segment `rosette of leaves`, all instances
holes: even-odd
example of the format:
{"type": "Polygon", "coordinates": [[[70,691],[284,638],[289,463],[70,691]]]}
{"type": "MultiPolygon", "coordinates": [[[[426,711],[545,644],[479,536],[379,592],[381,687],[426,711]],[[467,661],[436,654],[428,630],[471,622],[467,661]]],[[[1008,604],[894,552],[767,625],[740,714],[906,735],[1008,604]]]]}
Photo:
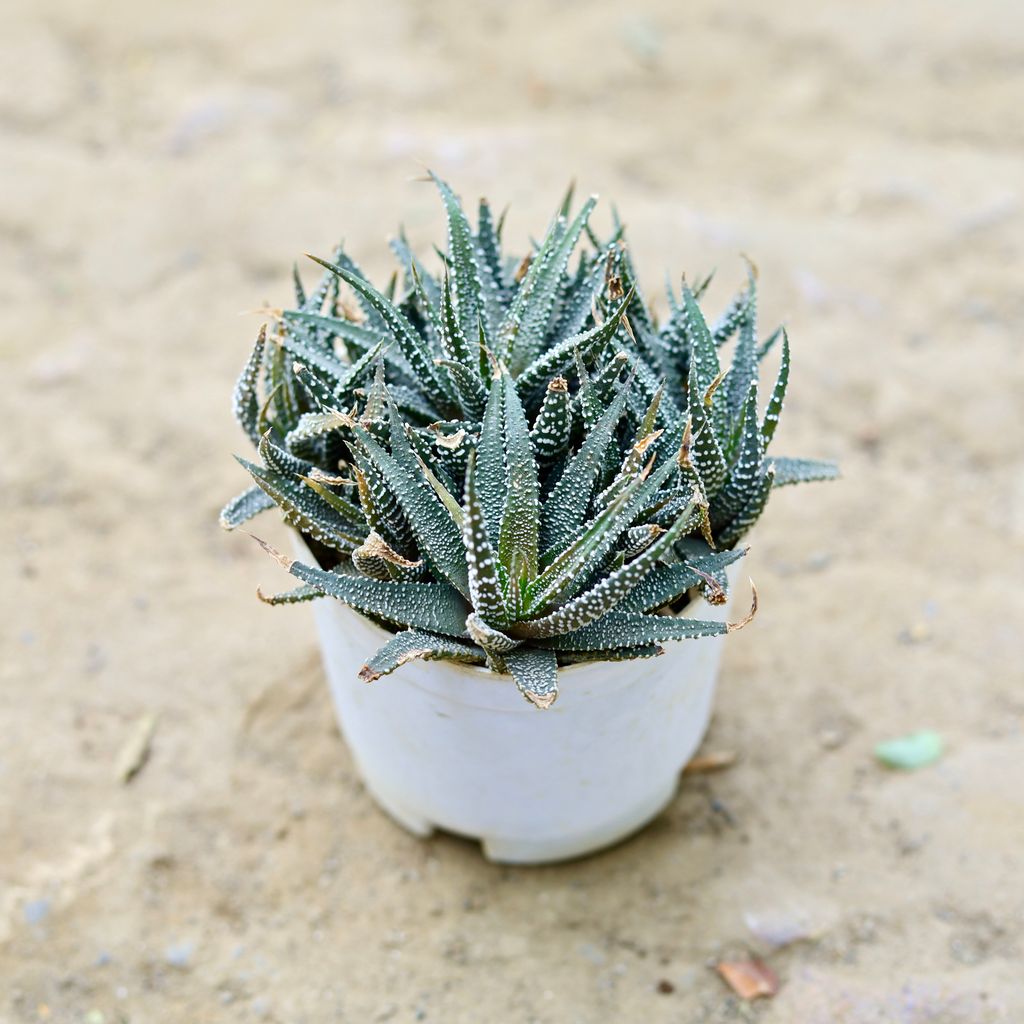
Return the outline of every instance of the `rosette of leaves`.
{"type": "MultiPolygon", "coordinates": [[[[638,435],[607,487],[599,489],[601,470],[626,409],[626,383],[580,446],[564,450],[557,471],[544,474],[536,452],[559,447],[560,426],[549,402],[531,426],[511,375],[500,364],[490,383],[479,434],[460,440],[468,448],[462,490],[456,495],[451,477],[440,465],[429,467],[397,405],[385,395],[387,437],[377,437],[372,426],[324,404],[324,415],[335,416],[348,428],[359,506],[342,496],[345,483],[294,464],[289,468],[266,437],[262,442],[265,464],[277,460],[278,488],[299,491],[305,482],[324,507],[320,516],[307,506],[304,531],[350,556],[331,570],[275,555],[304,588],[285,597],[332,596],[397,632],[365,665],[360,676],[370,682],[414,658],[442,658],[482,665],[512,675],[525,696],[539,707],[549,707],[557,693],[557,666],[586,660],[642,658],[659,654],[664,641],[723,634],[737,626],[655,613],[691,588],[720,574],[741,552],[704,552],[679,561],[674,548],[707,514],[707,506],[696,487],[665,529],[652,524],[652,516],[663,509],[662,486],[679,471],[671,459],[661,464],[646,455],[659,431],[638,435]]],[[[265,484],[269,472],[265,465],[253,474],[265,484]]],[[[557,378],[549,393],[567,395],[557,378]]]]}
{"type": "Polygon", "coordinates": [[[725,566],[740,556],[735,546],[762,512],[771,487],[835,475],[832,464],[767,456],[789,379],[789,343],[782,330],[762,341],[757,337],[755,273],[721,316],[709,324],[698,305],[708,281],[669,292],[670,314],[659,327],[642,298],[620,225],[602,242],[589,227],[593,198],[573,217],[568,196],[546,234],[523,260],[506,259],[488,204],[481,202],[475,229],[447,185],[435,179],[447,211],[449,241],[439,275],[430,274],[401,237],[393,244],[402,268],[380,292],[340,249],[315,290],[307,294],[296,275],[296,308],[275,313],[274,327],[262,332],[236,388],[235,413],[259,451],[260,462],[243,461],[255,484],[226,507],[221,522],[230,529],[274,505],[315,545],[320,566],[283,560],[303,585],[272,603],[335,596],[396,633],[362,671],[371,680],[416,657],[462,660],[512,674],[525,694],[541,707],[554,700],[557,666],[583,660],[652,656],[664,640],[722,632],[730,627],[652,613],[675,606],[697,585],[712,602],[725,600],[725,566]],[[758,404],[758,363],[780,341],[781,365],[763,411],[758,404]],[[729,343],[734,351],[726,373],[718,353],[729,343]]]}

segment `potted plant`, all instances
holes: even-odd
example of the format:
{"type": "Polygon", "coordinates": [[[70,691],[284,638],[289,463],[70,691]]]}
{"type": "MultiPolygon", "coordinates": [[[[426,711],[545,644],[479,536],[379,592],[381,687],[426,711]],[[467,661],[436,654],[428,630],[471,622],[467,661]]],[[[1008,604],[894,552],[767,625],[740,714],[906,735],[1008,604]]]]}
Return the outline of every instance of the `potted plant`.
{"type": "Polygon", "coordinates": [[[340,724],[368,790],[394,818],[421,835],[436,826],[478,838],[496,861],[539,862],[583,854],[634,832],[667,804],[708,723],[722,636],[748,622],[754,611],[729,622],[730,597],[744,538],[775,487],[836,475],[832,463],[767,456],[787,389],[791,354],[784,329],[758,338],[755,269],[723,314],[709,325],[699,305],[710,278],[669,290],[669,314],[659,325],[641,295],[621,225],[603,240],[590,227],[593,196],[573,216],[571,191],[541,241],[521,260],[503,256],[501,223],[482,200],[474,228],[448,185],[432,176],[447,210],[448,238],[438,273],[429,272],[401,234],[391,243],[401,268],[380,292],[341,248],[309,294],[295,273],[296,307],[273,313],[273,327],[262,329],[234,392],[234,412],[258,451],[258,461],[239,460],[255,483],[222,511],[221,523],[230,530],[276,505],[295,532],[294,558],[267,548],[298,582],[297,588],[261,599],[274,605],[315,599],[320,638],[340,724]],[[777,345],[781,367],[761,409],[758,363],[777,345]],[[726,344],[733,348],[727,370],[719,357],[726,344]]]}

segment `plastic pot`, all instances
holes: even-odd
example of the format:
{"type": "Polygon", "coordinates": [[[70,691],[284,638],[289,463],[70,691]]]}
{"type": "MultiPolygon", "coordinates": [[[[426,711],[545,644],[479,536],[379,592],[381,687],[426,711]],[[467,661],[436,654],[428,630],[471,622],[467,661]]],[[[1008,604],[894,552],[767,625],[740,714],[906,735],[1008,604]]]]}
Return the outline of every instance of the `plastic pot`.
{"type": "MultiPolygon", "coordinates": [[[[709,723],[723,636],[666,643],[663,656],[638,661],[589,663],[560,669],[558,700],[547,710],[538,710],[522,697],[511,678],[482,668],[441,661],[413,661],[371,684],[361,682],[356,673],[390,634],[336,600],[325,598],[313,604],[326,672],[342,732],[369,793],[394,820],[416,835],[428,836],[436,827],[479,840],[487,857],[496,862],[529,864],[573,858],[608,846],[642,827],[661,812],[676,793],[680,772],[700,744],[709,723]]],[[[730,605],[711,606],[699,598],[683,611],[686,616],[724,621],[730,605]]],[[[312,558],[300,542],[303,560],[312,558]]]]}

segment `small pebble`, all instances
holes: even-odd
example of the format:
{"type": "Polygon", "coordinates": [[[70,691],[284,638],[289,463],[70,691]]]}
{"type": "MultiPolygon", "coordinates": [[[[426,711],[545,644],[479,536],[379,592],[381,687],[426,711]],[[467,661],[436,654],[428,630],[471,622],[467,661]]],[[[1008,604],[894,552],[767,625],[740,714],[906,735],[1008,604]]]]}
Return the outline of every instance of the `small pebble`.
{"type": "Polygon", "coordinates": [[[806,564],[807,569],[811,571],[818,572],[827,568],[833,560],[832,553],[825,551],[817,552],[808,557],[806,564]]]}
{"type": "Polygon", "coordinates": [[[187,967],[194,951],[194,943],[188,941],[174,944],[168,947],[165,952],[165,958],[168,963],[174,967],[183,968],[187,967]]]}
{"type": "Polygon", "coordinates": [[[780,910],[767,910],[763,911],[745,911],[743,915],[744,923],[753,935],[762,942],[774,948],[780,948],[810,936],[813,930],[810,924],[809,915],[800,911],[780,910]]]}
{"type": "Polygon", "coordinates": [[[835,750],[842,746],[846,739],[846,734],[838,728],[827,727],[819,730],[817,739],[820,745],[827,750],[835,750]]]}
{"type": "Polygon", "coordinates": [[[932,631],[929,625],[921,619],[914,622],[901,633],[899,638],[902,643],[913,645],[923,644],[932,639],[932,631]]]}
{"type": "Polygon", "coordinates": [[[44,898],[27,902],[23,908],[23,916],[27,924],[32,925],[37,925],[42,923],[49,914],[51,907],[50,902],[44,898]]]}

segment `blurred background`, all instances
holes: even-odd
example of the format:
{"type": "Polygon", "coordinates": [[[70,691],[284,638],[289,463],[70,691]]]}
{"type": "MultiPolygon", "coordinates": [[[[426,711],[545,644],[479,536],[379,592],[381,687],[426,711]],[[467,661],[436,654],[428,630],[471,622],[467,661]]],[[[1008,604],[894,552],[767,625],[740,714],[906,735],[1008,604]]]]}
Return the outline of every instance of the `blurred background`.
{"type": "Polygon", "coordinates": [[[985,1022],[1022,1020],[1024,624],[1024,210],[1024,6],[999,0],[832,3],[592,2],[139,4],[9,0],[0,32],[0,369],[6,426],[0,468],[0,1021],[559,1022],[985,1022]],[[469,841],[407,837],[370,805],[334,725],[308,608],[266,609],[253,594],[285,579],[248,539],[219,531],[216,512],[246,481],[230,454],[246,447],[230,416],[229,391],[261,321],[247,310],[290,302],[290,263],[339,241],[379,280],[391,272],[386,240],[401,221],[422,256],[444,235],[436,194],[415,179],[429,165],[466,197],[510,204],[507,239],[520,245],[542,231],[569,180],[619,207],[649,296],[671,275],[719,269],[708,303],[714,312],[743,280],[742,252],[760,265],[763,323],[788,322],[795,365],[778,451],[841,460],[845,480],[776,494],[748,559],[763,600],[758,622],[729,641],[709,750],[739,754],[727,772],[687,779],[670,809],[634,841],[582,862],[541,869],[494,868],[469,841]],[[871,757],[875,742],[929,727],[946,738],[944,758],[914,773],[888,773],[871,757]],[[782,979],[774,999],[740,1002],[708,964],[761,954],[782,979]],[[119,758],[153,722],[149,759],[128,785],[119,780],[119,758]]]}

